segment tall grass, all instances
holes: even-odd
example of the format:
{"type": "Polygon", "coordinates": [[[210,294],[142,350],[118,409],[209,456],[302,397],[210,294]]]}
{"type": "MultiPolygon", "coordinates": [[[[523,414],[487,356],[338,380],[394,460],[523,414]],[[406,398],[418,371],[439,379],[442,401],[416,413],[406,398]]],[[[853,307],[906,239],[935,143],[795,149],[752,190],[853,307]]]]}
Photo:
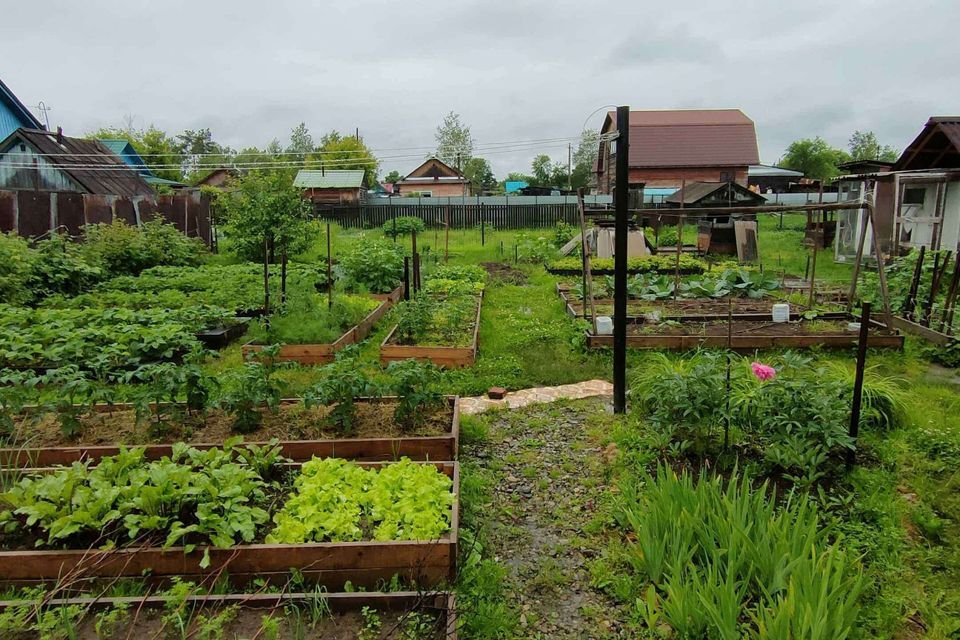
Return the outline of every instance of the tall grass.
{"type": "Polygon", "coordinates": [[[766,484],[754,491],[749,480],[735,473],[728,481],[701,475],[697,481],[687,472],[679,475],[662,466],[654,477],[646,476],[644,489],[623,492],[618,517],[636,536],[626,555],[638,577],[649,582],[646,592],[635,604],[637,617],[649,626],[668,624],[680,638],[794,638],[841,640],[850,636],[857,618],[863,583],[858,561],[842,551],[842,538],[831,542],[814,503],[804,496],[792,495],[778,508],[766,484]]]}

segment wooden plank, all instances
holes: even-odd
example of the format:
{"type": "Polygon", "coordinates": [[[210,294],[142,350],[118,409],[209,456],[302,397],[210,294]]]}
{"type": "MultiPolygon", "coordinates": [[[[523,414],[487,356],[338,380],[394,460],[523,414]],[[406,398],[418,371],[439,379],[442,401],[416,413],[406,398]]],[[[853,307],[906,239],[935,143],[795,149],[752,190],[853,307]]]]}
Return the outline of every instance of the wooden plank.
{"type": "Polygon", "coordinates": [[[480,323],[482,307],[483,293],[478,296],[473,334],[472,345],[467,347],[424,346],[391,344],[398,326],[394,326],[384,339],[380,347],[380,361],[384,364],[395,361],[411,359],[429,361],[438,366],[449,368],[457,368],[471,366],[475,361],[478,349],[480,323]]]}
{"type": "MultiPolygon", "coordinates": [[[[732,336],[730,342],[734,350],[748,351],[758,349],[781,348],[807,348],[811,347],[832,348],[849,348],[856,345],[857,336],[844,334],[825,334],[790,336],[755,335],[732,336]]],[[[627,338],[628,348],[645,349],[690,350],[702,347],[710,347],[723,348],[727,346],[728,336],[678,335],[632,335],[627,338]]],[[[872,348],[890,348],[902,350],[904,339],[902,335],[882,336],[873,334],[869,337],[868,346],[872,348]]],[[[587,345],[591,348],[601,348],[612,347],[612,336],[598,336],[587,333],[587,345]]]]}
{"type": "MultiPolygon", "coordinates": [[[[334,361],[337,352],[347,346],[358,343],[367,338],[377,321],[383,317],[402,296],[403,290],[402,284],[389,294],[372,294],[373,298],[382,302],[359,323],[347,330],[333,344],[311,344],[281,345],[277,360],[295,362],[306,365],[327,364],[334,361]]],[[[242,353],[245,359],[263,350],[265,345],[253,343],[248,343],[242,346],[242,353]]]]}
{"type": "Polygon", "coordinates": [[[893,318],[893,327],[924,339],[934,344],[941,346],[945,346],[953,340],[952,336],[946,334],[924,326],[918,323],[911,321],[904,317],[895,315],[893,318]]]}
{"type": "MultiPolygon", "coordinates": [[[[407,436],[372,438],[347,438],[316,440],[291,440],[278,442],[283,456],[294,461],[305,461],[315,457],[331,457],[362,461],[390,461],[405,456],[415,460],[456,460],[458,455],[459,427],[459,396],[446,396],[453,412],[449,432],[436,436],[407,436]]],[[[173,444],[124,445],[119,443],[115,445],[80,445],[65,447],[18,447],[0,448],[0,465],[7,467],[44,467],[70,464],[76,461],[90,460],[97,461],[106,456],[118,455],[121,447],[143,447],[145,459],[156,460],[172,454],[173,444]]],[[[97,405],[94,410],[105,413],[111,410],[132,409],[131,405],[125,403],[121,405],[97,405]]],[[[188,443],[192,447],[203,450],[224,445],[220,443],[188,443]]],[[[269,442],[252,441],[245,444],[265,447],[269,442]]],[[[283,399],[284,404],[301,403],[302,399],[283,399]]],[[[360,398],[358,402],[371,402],[360,398]]]]}
{"type": "Polygon", "coordinates": [[[296,569],[331,590],[341,590],[348,580],[358,587],[372,588],[396,574],[415,581],[422,588],[430,588],[456,577],[459,516],[459,465],[455,461],[438,464],[452,480],[451,490],[457,497],[452,507],[450,531],[439,539],[427,541],[375,541],[291,544],[241,544],[225,549],[202,547],[187,553],[183,547],[128,547],[109,549],[41,550],[0,551],[0,581],[13,582],[59,580],[68,575],[75,577],[204,576],[221,572],[230,576],[262,576],[266,574],[289,574],[290,569],[296,569]],[[206,556],[210,566],[202,567],[206,556]]]}

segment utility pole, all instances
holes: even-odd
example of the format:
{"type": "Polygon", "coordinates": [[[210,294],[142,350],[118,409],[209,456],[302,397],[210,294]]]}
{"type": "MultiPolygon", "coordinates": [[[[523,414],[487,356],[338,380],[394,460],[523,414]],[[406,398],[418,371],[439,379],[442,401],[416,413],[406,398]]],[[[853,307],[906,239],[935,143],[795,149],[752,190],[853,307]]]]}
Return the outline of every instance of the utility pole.
{"type": "Polygon", "coordinates": [[[626,411],[626,325],[627,303],[627,253],[629,177],[628,172],[629,130],[630,106],[619,106],[617,110],[616,173],[615,196],[615,258],[614,335],[613,373],[614,393],[614,412],[623,415],[626,411]]]}

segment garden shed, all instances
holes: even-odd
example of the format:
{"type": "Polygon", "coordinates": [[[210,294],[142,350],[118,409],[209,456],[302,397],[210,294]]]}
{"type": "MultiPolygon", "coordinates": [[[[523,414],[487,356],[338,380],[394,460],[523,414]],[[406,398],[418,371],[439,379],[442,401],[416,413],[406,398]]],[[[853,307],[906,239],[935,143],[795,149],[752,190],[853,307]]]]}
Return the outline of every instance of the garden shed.
{"type": "MultiPolygon", "coordinates": [[[[886,255],[901,254],[913,248],[941,249],[955,251],[960,247],[960,178],[960,116],[930,117],[920,133],[890,169],[842,176],[838,181],[841,200],[857,200],[862,196],[873,200],[879,248],[886,255]]],[[[834,255],[839,262],[853,259],[860,230],[865,223],[863,212],[852,210],[840,213],[834,255]]],[[[872,236],[867,233],[868,247],[872,236]]]]}
{"type": "Polygon", "coordinates": [[[316,205],[331,205],[358,204],[362,201],[364,194],[364,170],[319,170],[300,170],[294,181],[294,186],[304,190],[304,197],[310,200],[316,205]]]}

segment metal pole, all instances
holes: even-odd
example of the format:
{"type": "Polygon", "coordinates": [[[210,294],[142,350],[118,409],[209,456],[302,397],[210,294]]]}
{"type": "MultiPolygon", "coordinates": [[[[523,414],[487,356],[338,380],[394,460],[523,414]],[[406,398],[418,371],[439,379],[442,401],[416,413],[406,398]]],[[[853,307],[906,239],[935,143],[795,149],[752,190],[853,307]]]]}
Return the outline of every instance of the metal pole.
{"type": "Polygon", "coordinates": [[[404,271],[403,275],[404,295],[404,300],[410,300],[410,258],[404,255],[404,271]]]}
{"type": "Polygon", "coordinates": [[[615,199],[615,259],[614,334],[613,372],[614,394],[614,412],[620,414],[626,413],[626,356],[627,274],[627,252],[629,176],[628,166],[629,152],[629,122],[630,110],[629,106],[620,106],[617,110],[617,122],[618,134],[617,143],[615,199]]]}
{"type": "MultiPolygon", "coordinates": [[[[864,302],[862,306],[855,379],[853,394],[851,416],[848,434],[855,442],[858,437],[861,408],[862,392],[868,341],[868,334],[871,306],[870,302],[864,302]]],[[[847,464],[852,465],[855,461],[856,452],[854,448],[847,451],[847,464]]]]}
{"type": "Polygon", "coordinates": [[[485,226],[484,209],[484,205],[485,204],[481,203],[479,212],[481,225],[481,245],[485,247],[485,226]]]}
{"type": "Polygon", "coordinates": [[[419,291],[419,270],[420,266],[419,255],[417,249],[417,234],[415,228],[412,232],[412,252],[413,274],[413,288],[415,292],[419,291]]]}

